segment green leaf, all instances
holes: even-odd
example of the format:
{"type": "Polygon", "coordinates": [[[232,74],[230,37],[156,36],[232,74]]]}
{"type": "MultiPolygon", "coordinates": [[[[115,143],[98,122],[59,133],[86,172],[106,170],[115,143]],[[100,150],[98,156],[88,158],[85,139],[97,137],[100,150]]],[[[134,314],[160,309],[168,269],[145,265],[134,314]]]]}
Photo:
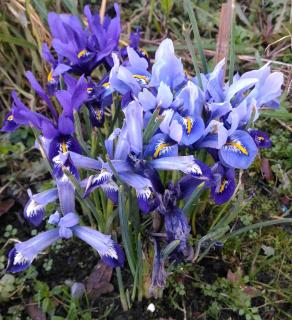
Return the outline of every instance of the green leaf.
{"type": "Polygon", "coordinates": [[[128,218],[125,211],[125,198],[124,187],[121,185],[119,189],[119,204],[118,208],[119,214],[120,224],[122,235],[123,242],[127,258],[132,275],[135,277],[136,270],[136,266],[134,253],[133,244],[131,240],[128,222],[128,218]]]}
{"type": "Polygon", "coordinates": [[[190,0],[184,0],[184,7],[186,12],[188,13],[192,28],[194,36],[194,38],[202,64],[204,73],[208,73],[208,67],[206,59],[204,53],[201,39],[199,31],[197,22],[193,8],[192,4],[190,0]]]}
{"type": "Polygon", "coordinates": [[[290,113],[283,108],[276,110],[265,110],[261,111],[260,115],[264,117],[268,117],[274,119],[285,120],[287,121],[292,120],[292,113],[290,113]]]}
{"type": "Polygon", "coordinates": [[[149,142],[150,140],[153,135],[159,127],[164,118],[164,117],[159,115],[160,109],[160,107],[157,107],[153,113],[144,132],[143,136],[143,140],[144,144],[150,143],[149,142]]]}
{"type": "Polygon", "coordinates": [[[40,16],[43,21],[47,21],[48,11],[45,5],[45,2],[43,1],[36,0],[32,0],[33,4],[33,7],[36,9],[40,16]]]}
{"type": "Polygon", "coordinates": [[[183,208],[184,213],[187,215],[189,215],[192,208],[193,207],[194,207],[197,202],[199,197],[201,194],[203,190],[204,182],[203,182],[199,185],[198,185],[196,189],[195,189],[190,197],[183,208]]]}
{"type": "Polygon", "coordinates": [[[12,36],[2,33],[0,33],[0,42],[5,42],[16,45],[26,48],[32,49],[36,50],[37,48],[34,44],[22,38],[12,36]]]}
{"type": "Polygon", "coordinates": [[[171,242],[163,249],[162,254],[164,260],[167,259],[168,256],[179,246],[180,242],[180,240],[174,240],[171,242]]]}

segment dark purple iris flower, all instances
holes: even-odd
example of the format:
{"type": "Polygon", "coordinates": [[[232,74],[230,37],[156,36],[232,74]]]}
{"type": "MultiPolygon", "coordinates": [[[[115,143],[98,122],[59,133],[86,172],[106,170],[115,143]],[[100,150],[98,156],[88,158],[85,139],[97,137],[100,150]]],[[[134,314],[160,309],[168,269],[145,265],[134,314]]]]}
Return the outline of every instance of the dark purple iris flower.
{"type": "Polygon", "coordinates": [[[214,183],[211,187],[211,195],[214,200],[216,204],[220,205],[230,200],[235,192],[236,186],[235,173],[233,168],[227,168],[222,165],[218,163],[213,166],[214,183]]]}
{"type": "Polygon", "coordinates": [[[272,143],[268,135],[265,133],[261,131],[257,130],[249,130],[249,133],[253,139],[255,143],[258,148],[270,148],[272,144],[272,143]]]}
{"type": "Polygon", "coordinates": [[[121,30],[119,7],[115,4],[116,17],[112,19],[106,15],[102,23],[98,13],[92,14],[89,5],[85,6],[84,13],[87,18],[88,24],[88,28],[83,28],[81,21],[77,17],[66,14],[58,14],[51,12],[48,16],[48,22],[53,38],[52,45],[59,57],[57,69],[59,65],[67,65],[72,73],[89,75],[99,64],[103,63],[107,66],[111,66],[112,62],[111,53],[118,49],[119,38],[121,30]]]}

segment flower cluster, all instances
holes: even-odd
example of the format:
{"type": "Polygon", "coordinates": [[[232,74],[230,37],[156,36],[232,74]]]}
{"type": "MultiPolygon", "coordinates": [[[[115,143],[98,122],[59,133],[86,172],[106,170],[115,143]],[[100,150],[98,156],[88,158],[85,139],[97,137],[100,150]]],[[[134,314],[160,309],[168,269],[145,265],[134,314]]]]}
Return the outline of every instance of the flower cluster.
{"type": "Polygon", "coordinates": [[[74,235],[96,249],[103,260],[112,266],[121,266],[125,262],[122,250],[110,237],[83,225],[75,209],[75,185],[70,177],[74,178],[82,189],[84,199],[99,187],[114,204],[118,206],[119,184],[124,184],[135,190],[140,211],[145,214],[155,211],[163,222],[158,229],[166,234],[164,239],[153,236],[155,252],[152,281],[152,287],[164,287],[166,275],[160,247],[177,239],[179,244],[171,255],[171,259],[191,259],[193,251],[188,241],[191,229],[180,205],[200,186],[210,191],[211,198],[219,205],[231,199],[236,188],[236,169],[247,169],[254,161],[260,148],[267,148],[272,144],[266,134],[253,128],[262,108],[278,108],[283,76],[280,72],[272,72],[268,64],[257,70],[235,75],[229,83],[224,82],[224,60],[218,63],[212,72],[191,78],[185,72],[181,59],[175,55],[173,43],[170,39],[163,40],[156,52],[153,65],[144,50],[139,48],[140,31],[131,34],[130,41],[126,47],[120,47],[119,40],[121,31],[119,8],[115,5],[116,16],[112,18],[106,16],[102,23],[98,14],[92,14],[88,5],[84,10],[88,28],[84,28],[78,18],[70,15],[50,13],[48,19],[53,39],[51,52],[46,44],[43,45],[43,57],[50,64],[51,70],[48,75],[47,87],[43,89],[30,71],[26,73],[27,79],[40,98],[45,101],[51,113],[50,118],[29,109],[19,99],[16,93],[12,93],[12,110],[5,118],[2,131],[13,131],[23,124],[35,128],[39,133],[36,145],[51,164],[56,188],[34,195],[29,191],[29,200],[24,210],[24,217],[35,226],[39,226],[45,217],[45,207],[48,203],[59,200],[61,210],[50,216],[48,222],[56,227],[15,246],[9,253],[8,271],[17,272],[27,268],[39,252],[61,238],[69,239],[74,235]],[[90,157],[90,144],[80,140],[76,132],[78,112],[87,107],[88,122],[95,133],[109,133],[103,143],[104,152],[95,158],[90,157]],[[162,179],[161,171],[179,172],[177,181],[166,182],[162,179]],[[79,168],[93,173],[85,179],[80,178],[79,168]],[[95,73],[97,69],[106,70],[98,81],[95,73]],[[61,113],[54,107],[57,100],[61,106],[61,113]],[[113,124],[111,133],[108,124],[110,118],[113,124]],[[121,121],[113,121],[120,117],[121,121]]]}

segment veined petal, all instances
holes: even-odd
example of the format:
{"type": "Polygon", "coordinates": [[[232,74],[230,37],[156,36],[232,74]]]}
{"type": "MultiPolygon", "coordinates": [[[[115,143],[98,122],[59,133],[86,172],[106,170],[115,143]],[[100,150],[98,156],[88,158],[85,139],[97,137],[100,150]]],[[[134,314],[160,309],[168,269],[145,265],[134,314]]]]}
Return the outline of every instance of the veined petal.
{"type": "Polygon", "coordinates": [[[163,82],[169,86],[172,89],[176,88],[179,85],[185,80],[185,76],[182,63],[180,59],[175,56],[173,43],[171,39],[166,39],[161,42],[158,48],[155,55],[155,62],[152,68],[152,76],[151,81],[149,85],[152,86],[158,87],[161,82],[163,82]]]}
{"type": "Polygon", "coordinates": [[[72,174],[78,181],[79,179],[79,175],[78,171],[73,162],[71,158],[71,156],[69,152],[64,153],[63,155],[60,151],[59,155],[55,156],[53,159],[53,175],[59,180],[57,181],[62,181],[67,182],[68,178],[65,172],[66,169],[70,174],[72,174]]]}
{"type": "Polygon", "coordinates": [[[187,221],[186,217],[181,209],[177,208],[175,208],[169,212],[166,213],[164,217],[165,225],[165,229],[167,236],[167,241],[170,242],[176,240],[180,240],[180,243],[178,248],[177,249],[183,253],[187,253],[188,240],[190,233],[191,228],[190,227],[187,221]]]}
{"type": "Polygon", "coordinates": [[[196,178],[204,180],[209,179],[211,175],[211,171],[209,167],[202,162],[196,159],[192,156],[178,156],[176,157],[167,157],[153,160],[149,162],[149,165],[156,169],[161,170],[179,170],[187,174],[190,174],[196,178]]]}
{"type": "Polygon", "coordinates": [[[69,212],[59,220],[58,225],[60,227],[70,228],[79,224],[79,219],[78,215],[73,212],[69,212]]]}
{"type": "Polygon", "coordinates": [[[143,213],[148,213],[156,209],[159,205],[159,201],[157,197],[155,195],[152,189],[153,188],[147,187],[144,188],[136,191],[137,195],[138,204],[140,209],[143,213]]]}
{"type": "Polygon", "coordinates": [[[75,188],[72,183],[69,179],[64,179],[60,180],[57,180],[57,186],[59,198],[60,205],[62,213],[65,215],[71,212],[75,212],[75,188]]]}
{"type": "Polygon", "coordinates": [[[87,182],[87,183],[83,197],[84,198],[88,197],[89,194],[94,190],[102,185],[107,183],[111,180],[112,176],[112,173],[105,168],[101,169],[100,173],[94,176],[90,176],[87,182]]]}
{"type": "Polygon", "coordinates": [[[225,59],[223,59],[216,65],[213,71],[209,76],[208,84],[206,89],[213,100],[215,102],[223,102],[224,100],[223,79],[223,75],[225,63],[225,59]]]}
{"type": "Polygon", "coordinates": [[[102,184],[101,187],[104,192],[109,199],[115,204],[117,205],[118,203],[118,195],[119,189],[117,184],[112,180],[111,180],[106,183],[102,184]]]}
{"type": "Polygon", "coordinates": [[[149,144],[146,149],[144,155],[153,157],[154,159],[162,157],[175,156],[179,155],[178,154],[178,146],[173,140],[169,139],[167,135],[160,133],[152,137],[149,144]]]}
{"type": "Polygon", "coordinates": [[[37,254],[45,249],[59,239],[60,239],[59,232],[58,228],[40,233],[36,236],[24,242],[17,243],[13,249],[9,251],[8,260],[7,271],[14,273],[22,271],[28,268],[37,254]]]}
{"type": "Polygon", "coordinates": [[[211,188],[211,194],[216,204],[220,205],[230,200],[233,195],[236,188],[236,185],[234,169],[230,168],[225,168],[219,164],[219,168],[215,170],[214,175],[215,177],[217,174],[217,180],[213,186],[211,188]]]}
{"type": "Polygon", "coordinates": [[[100,105],[99,101],[97,101],[93,100],[93,101],[87,103],[86,105],[88,109],[89,113],[89,117],[92,125],[94,127],[102,127],[104,123],[105,119],[105,115],[104,108],[100,105]]]}
{"type": "Polygon", "coordinates": [[[142,176],[131,171],[127,171],[125,172],[119,172],[120,177],[124,182],[132,187],[137,190],[140,190],[152,187],[152,184],[150,180],[149,179],[142,176]]]}
{"type": "Polygon", "coordinates": [[[226,143],[228,135],[228,130],[224,127],[223,123],[216,120],[211,120],[211,121],[205,130],[204,134],[204,138],[199,142],[199,146],[201,147],[219,149],[226,143]]]}
{"type": "Polygon", "coordinates": [[[113,159],[114,155],[114,141],[118,136],[119,138],[120,132],[121,134],[121,130],[120,128],[116,128],[110,135],[108,139],[105,140],[105,147],[107,151],[108,155],[110,159],[113,159]]]}
{"type": "Polygon", "coordinates": [[[139,154],[142,152],[143,144],[143,139],[142,135],[143,129],[143,111],[142,107],[138,102],[134,101],[130,103],[129,103],[127,107],[124,109],[126,122],[127,126],[127,136],[130,144],[131,150],[137,154],[139,154]]]}
{"type": "Polygon", "coordinates": [[[127,126],[126,122],[124,121],[122,129],[119,135],[115,150],[114,155],[114,159],[117,160],[126,160],[130,151],[130,145],[128,137],[128,133],[127,126]]]}
{"type": "Polygon", "coordinates": [[[47,104],[54,118],[56,119],[58,118],[57,113],[50,99],[43,89],[40,85],[38,81],[37,81],[32,73],[33,72],[28,71],[27,73],[26,71],[26,76],[32,87],[37,93],[47,104]]]}
{"type": "Polygon", "coordinates": [[[45,191],[38,194],[32,195],[30,190],[29,189],[29,194],[30,198],[26,205],[25,204],[24,213],[24,218],[28,220],[29,222],[35,226],[39,226],[41,223],[44,217],[45,213],[45,206],[49,203],[53,202],[54,201],[58,198],[58,193],[56,188],[52,189],[50,189],[45,191]]]}
{"type": "Polygon", "coordinates": [[[194,117],[197,116],[201,117],[203,109],[204,101],[203,93],[200,88],[190,81],[187,82],[187,83],[178,94],[176,97],[177,103],[180,102],[179,104],[182,105],[184,115],[189,115],[194,117]]]}
{"type": "Polygon", "coordinates": [[[247,132],[240,130],[236,130],[233,134],[229,136],[227,141],[219,151],[219,156],[220,160],[225,166],[235,168],[241,169],[245,169],[249,167],[255,159],[258,149],[251,136],[247,132]]]}
{"type": "Polygon", "coordinates": [[[143,91],[138,94],[138,100],[139,102],[142,106],[144,111],[148,111],[154,109],[156,106],[156,98],[148,89],[144,88],[143,91]]]}
{"type": "MultiPolygon", "coordinates": [[[[176,113],[174,117],[172,122],[177,121],[182,128],[182,133],[181,140],[177,142],[183,145],[191,145],[200,139],[204,132],[205,126],[204,127],[204,122],[202,118],[198,117],[195,118],[190,116],[183,117],[176,113]]],[[[172,130],[172,128],[170,128],[170,133],[172,130]]]]}
{"type": "Polygon", "coordinates": [[[156,96],[157,105],[162,107],[163,108],[168,108],[171,104],[173,100],[173,96],[169,86],[163,82],[161,82],[158,88],[157,97],[156,96]]]}
{"type": "Polygon", "coordinates": [[[123,266],[125,258],[123,252],[119,246],[112,240],[110,235],[105,235],[99,232],[88,227],[80,226],[76,226],[72,228],[74,234],[79,238],[87,243],[97,251],[100,255],[103,261],[112,267],[123,266]]]}
{"type": "Polygon", "coordinates": [[[69,151],[70,157],[73,163],[76,168],[92,170],[100,170],[102,165],[100,161],[90,158],[74,152],[70,151],[70,153],[69,151]]]}

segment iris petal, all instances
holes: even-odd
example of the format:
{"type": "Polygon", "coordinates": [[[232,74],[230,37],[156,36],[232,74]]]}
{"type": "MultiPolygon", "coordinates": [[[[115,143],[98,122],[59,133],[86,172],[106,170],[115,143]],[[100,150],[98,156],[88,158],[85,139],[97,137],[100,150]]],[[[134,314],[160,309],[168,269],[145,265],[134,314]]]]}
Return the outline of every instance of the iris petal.
{"type": "Polygon", "coordinates": [[[246,169],[251,165],[255,158],[258,150],[256,145],[250,135],[246,132],[241,130],[236,130],[233,134],[229,136],[227,141],[219,151],[219,157],[221,162],[226,166],[241,169],[246,169]]]}
{"type": "Polygon", "coordinates": [[[119,246],[113,241],[109,235],[105,235],[99,232],[88,227],[78,226],[72,228],[74,234],[79,238],[87,243],[97,251],[105,262],[112,267],[123,266],[125,258],[123,252],[119,246]]]}
{"type": "Polygon", "coordinates": [[[156,134],[151,140],[145,151],[145,156],[152,156],[154,159],[162,157],[175,156],[179,155],[178,154],[178,146],[175,142],[168,138],[168,136],[164,134],[156,134]]]}

